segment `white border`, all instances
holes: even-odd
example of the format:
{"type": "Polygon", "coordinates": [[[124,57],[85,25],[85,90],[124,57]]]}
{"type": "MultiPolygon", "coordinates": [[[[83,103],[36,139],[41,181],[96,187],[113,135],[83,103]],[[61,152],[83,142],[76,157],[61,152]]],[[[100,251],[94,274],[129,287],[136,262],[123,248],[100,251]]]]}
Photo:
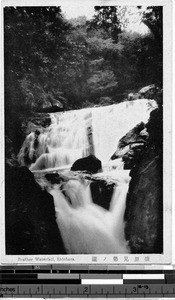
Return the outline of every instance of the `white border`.
{"type": "MultiPolygon", "coordinates": [[[[4,163],[2,160],[0,177],[1,207],[1,219],[0,223],[1,227],[1,238],[3,242],[2,249],[1,264],[29,264],[33,265],[46,264],[96,264],[108,265],[112,264],[123,265],[136,265],[143,264],[147,265],[152,264],[170,264],[172,252],[171,249],[171,240],[172,236],[171,232],[172,224],[171,187],[172,189],[171,180],[171,141],[172,101],[172,21],[172,1],[168,0],[153,0],[155,1],[146,0],[146,6],[163,6],[163,28],[164,32],[163,37],[163,56],[164,60],[163,65],[164,93],[163,97],[164,103],[164,172],[163,176],[164,182],[164,202],[164,221],[163,225],[164,231],[164,254],[137,255],[131,254],[127,255],[121,254],[116,255],[120,260],[116,263],[113,262],[113,255],[50,255],[32,255],[28,256],[16,255],[5,255],[5,216],[4,193],[4,163]],[[92,256],[97,258],[97,262],[92,262],[92,256]],[[139,257],[139,262],[135,262],[135,257],[139,257]],[[150,261],[145,261],[145,258],[149,256],[150,261]]],[[[27,1],[21,0],[5,0],[1,2],[1,28],[3,29],[3,7],[8,6],[60,6],[63,2],[68,4],[72,3],[76,5],[82,5],[83,1],[67,0],[54,1],[34,0],[27,1]]],[[[100,1],[88,0],[88,5],[112,5],[131,6],[140,5],[145,6],[145,1],[126,0],[114,1],[115,0],[100,1]]],[[[3,153],[2,158],[4,158],[4,143],[3,139],[4,135],[4,123],[3,104],[4,78],[3,69],[2,67],[1,77],[2,81],[1,106],[2,116],[0,126],[0,134],[2,138],[0,146],[1,154],[3,153]]],[[[1,29],[1,40],[2,44],[1,59],[3,66],[3,31],[1,29]]]]}
{"type": "MultiPolygon", "coordinates": [[[[172,95],[173,95],[172,99],[174,99],[175,97],[175,4],[174,2],[173,9],[173,59],[172,57],[173,65],[173,83],[172,95]]],[[[175,113],[175,106],[173,102],[172,104],[172,156],[172,165],[174,165],[175,163],[175,158],[174,153],[175,155],[175,137],[174,139],[175,131],[175,119],[174,121],[175,113]]],[[[172,230],[172,262],[175,266],[175,234],[173,235],[174,232],[172,230]]],[[[172,170],[172,199],[174,199],[175,193],[175,172],[173,168],[172,170]]],[[[172,228],[175,228],[175,203],[173,200],[172,205],[172,228]]]]}

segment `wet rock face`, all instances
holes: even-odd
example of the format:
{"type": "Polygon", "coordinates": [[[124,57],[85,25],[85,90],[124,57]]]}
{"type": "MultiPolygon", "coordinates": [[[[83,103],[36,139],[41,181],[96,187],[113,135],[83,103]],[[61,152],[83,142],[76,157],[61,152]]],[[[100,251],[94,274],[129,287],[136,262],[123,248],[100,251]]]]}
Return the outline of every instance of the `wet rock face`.
{"type": "Polygon", "coordinates": [[[146,149],[135,168],[130,172],[131,180],[127,197],[125,217],[126,225],[125,232],[127,241],[129,239],[129,245],[131,249],[132,253],[163,253],[163,192],[162,157],[155,152],[155,150],[150,148],[151,149],[146,149]]]}
{"type": "Polygon", "coordinates": [[[25,167],[19,167],[15,168],[8,165],[6,168],[6,179],[5,194],[6,198],[5,205],[6,238],[6,253],[11,254],[65,254],[65,250],[62,241],[55,219],[55,210],[52,196],[45,190],[42,190],[38,184],[35,181],[33,174],[25,167]]]}

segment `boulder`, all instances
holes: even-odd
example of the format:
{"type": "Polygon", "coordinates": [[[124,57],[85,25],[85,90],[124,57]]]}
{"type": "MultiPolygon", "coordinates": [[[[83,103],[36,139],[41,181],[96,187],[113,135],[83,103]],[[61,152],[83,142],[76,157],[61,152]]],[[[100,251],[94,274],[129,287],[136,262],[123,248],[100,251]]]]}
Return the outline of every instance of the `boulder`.
{"type": "Polygon", "coordinates": [[[91,191],[92,199],[95,204],[97,204],[105,209],[109,209],[110,204],[114,189],[115,185],[115,183],[104,181],[106,180],[94,179],[95,178],[91,179],[90,187],[91,191]]]}
{"type": "Polygon", "coordinates": [[[46,179],[52,184],[58,184],[63,181],[62,177],[57,173],[47,173],[45,176],[46,179]]]}
{"type": "Polygon", "coordinates": [[[65,254],[65,250],[63,244],[58,227],[56,223],[55,214],[55,210],[53,198],[46,190],[42,190],[40,186],[36,182],[33,174],[29,171],[27,167],[10,167],[9,164],[6,168],[5,202],[6,238],[6,254],[13,255],[19,255],[26,254],[24,255],[55,254],[65,254]]]}
{"type": "Polygon", "coordinates": [[[88,157],[81,158],[75,161],[72,166],[71,169],[73,171],[85,171],[89,172],[93,174],[98,172],[102,169],[102,165],[100,160],[93,155],[89,155],[88,157]]]}
{"type": "Polygon", "coordinates": [[[113,155],[112,154],[111,160],[117,159],[122,157],[125,164],[125,169],[131,168],[130,160],[132,159],[133,155],[135,155],[143,149],[148,138],[148,132],[146,131],[145,124],[142,122],[138,124],[123,137],[119,140],[118,146],[117,149],[113,155]]]}

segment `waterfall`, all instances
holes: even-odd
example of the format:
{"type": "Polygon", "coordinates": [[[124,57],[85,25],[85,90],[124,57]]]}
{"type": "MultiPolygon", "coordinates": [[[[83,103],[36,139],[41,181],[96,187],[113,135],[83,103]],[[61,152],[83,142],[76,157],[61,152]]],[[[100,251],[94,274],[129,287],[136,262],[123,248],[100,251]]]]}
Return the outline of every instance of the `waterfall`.
{"type": "Polygon", "coordinates": [[[125,179],[119,181],[113,194],[109,211],[93,203],[92,200],[89,186],[86,182],[82,182],[78,180],[70,180],[64,186],[64,196],[58,187],[50,190],[50,194],[53,196],[54,200],[56,215],[56,219],[65,247],[67,254],[90,254],[129,253],[130,251],[124,235],[124,215],[126,203],[126,196],[130,177],[125,175],[125,179]]]}
{"type": "Polygon", "coordinates": [[[18,158],[21,165],[27,165],[32,170],[38,170],[50,168],[69,167],[79,158],[88,156],[90,154],[94,154],[97,158],[101,160],[103,165],[108,164],[110,158],[117,148],[118,142],[123,135],[124,135],[137,124],[141,122],[147,123],[151,110],[158,106],[154,100],[141,99],[133,101],[120,103],[108,106],[89,108],[71,111],[50,114],[51,118],[51,124],[45,131],[38,133],[32,132],[27,136],[19,153],[18,158]]]}
{"type": "MultiPolygon", "coordinates": [[[[131,129],[141,122],[147,123],[150,113],[157,105],[154,100],[142,99],[103,107],[88,108],[79,110],[50,114],[51,120],[51,124],[48,128],[31,132],[26,138],[19,153],[18,158],[21,165],[27,165],[31,171],[35,171],[52,168],[67,169],[78,159],[93,154],[102,161],[103,171],[92,176],[102,179],[111,179],[115,184],[113,195],[110,204],[109,211],[96,204],[92,200],[89,182],[85,179],[82,181],[80,177],[71,178],[60,184],[48,185],[47,189],[53,197],[55,207],[56,221],[59,228],[67,254],[87,254],[130,253],[128,243],[125,239],[124,227],[125,228],[124,216],[126,204],[126,198],[130,179],[128,170],[115,170],[105,169],[104,166],[110,166],[110,158],[117,148],[119,140],[131,129]]],[[[116,168],[120,164],[117,161],[116,168]]]]}

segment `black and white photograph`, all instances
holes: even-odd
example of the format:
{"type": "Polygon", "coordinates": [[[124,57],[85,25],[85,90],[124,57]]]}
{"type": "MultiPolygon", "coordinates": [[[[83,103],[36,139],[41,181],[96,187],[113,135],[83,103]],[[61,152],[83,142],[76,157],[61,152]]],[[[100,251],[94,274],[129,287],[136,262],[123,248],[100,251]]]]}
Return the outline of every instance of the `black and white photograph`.
{"type": "Polygon", "coordinates": [[[171,199],[166,192],[165,183],[169,182],[171,151],[168,147],[170,139],[170,124],[171,98],[167,96],[166,73],[165,58],[164,5],[123,5],[108,1],[85,2],[83,3],[72,1],[54,5],[45,4],[41,6],[19,5],[6,5],[4,0],[3,12],[4,66],[4,162],[5,166],[4,205],[4,253],[7,258],[11,256],[52,255],[76,255],[113,254],[113,263],[117,263],[119,255],[145,255],[145,263],[149,263],[149,255],[164,255],[171,244],[171,234],[165,239],[165,231],[171,233],[171,224],[166,221],[171,219],[171,199]]]}

